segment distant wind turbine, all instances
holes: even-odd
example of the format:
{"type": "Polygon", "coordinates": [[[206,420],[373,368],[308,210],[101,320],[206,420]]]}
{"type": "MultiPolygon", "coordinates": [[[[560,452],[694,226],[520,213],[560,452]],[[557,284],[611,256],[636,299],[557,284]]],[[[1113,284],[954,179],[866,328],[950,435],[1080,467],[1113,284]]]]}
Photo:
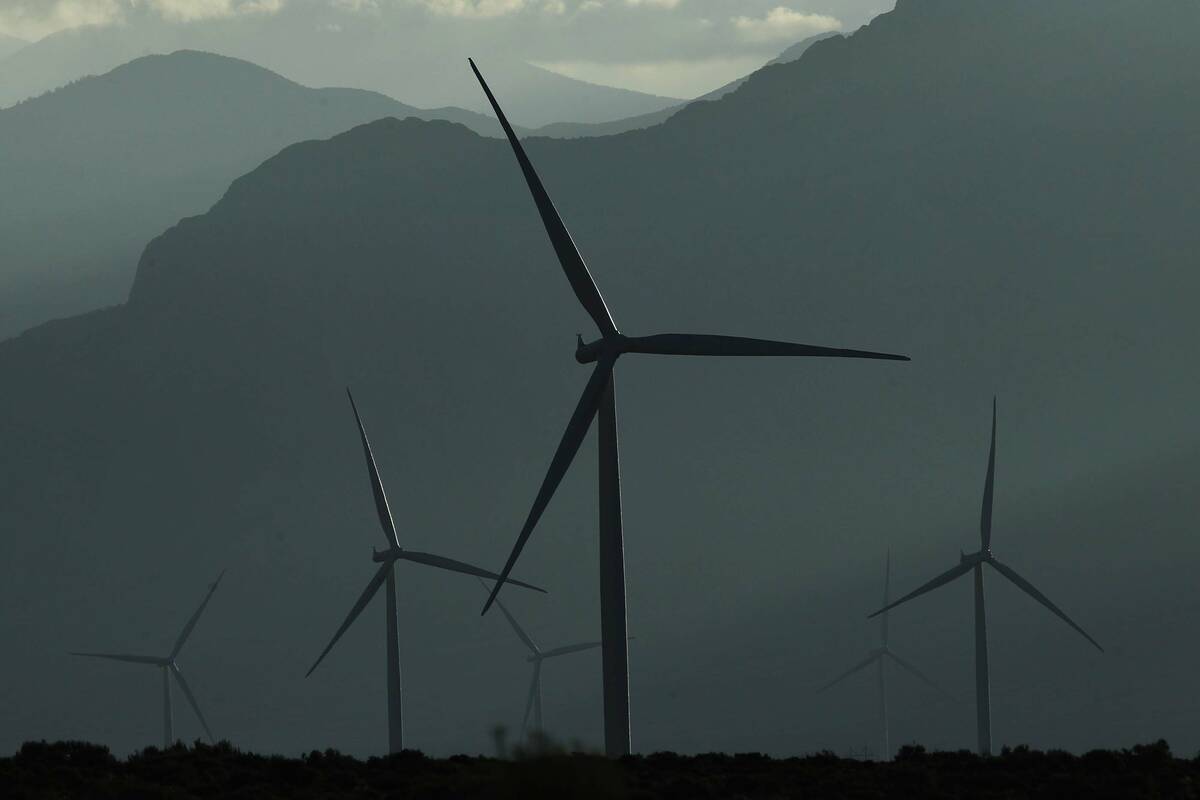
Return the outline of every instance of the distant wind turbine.
{"type": "MultiPolygon", "coordinates": [[[[373,598],[379,589],[386,583],[387,680],[389,753],[397,753],[403,749],[402,694],[399,654],[394,566],[397,561],[409,561],[446,570],[501,581],[500,576],[475,566],[440,556],[405,549],[400,546],[396,528],[366,433],[351,392],[346,390],[354,413],[369,474],[378,515],[388,546],[385,551],[373,551],[373,560],[381,565],[329,643],[306,674],[308,678],[373,598]]],[[[543,589],[515,580],[509,580],[513,584],[545,593],[543,589]]]]}
{"type": "Polygon", "coordinates": [[[981,550],[971,554],[960,554],[960,564],[949,570],[901,598],[870,615],[874,617],[948,583],[970,572],[974,572],[974,590],[978,747],[980,755],[991,755],[990,694],[983,570],[984,564],[989,565],[1079,633],[1102,653],[1104,648],[1035,587],[1011,568],[998,561],[990,551],[995,466],[996,424],[996,402],[994,398],[990,451],[981,512],[981,550]]]}
{"type": "MultiPolygon", "coordinates": [[[[601,332],[601,339],[586,344],[577,336],[576,361],[596,365],[566,428],[531,509],[501,575],[507,577],[578,450],[595,417],[599,415],[600,575],[601,626],[603,657],[605,746],[610,757],[630,753],[629,691],[624,568],[614,372],[616,361],[625,353],[702,356],[795,356],[909,360],[904,356],[727,336],[684,334],[662,334],[632,338],[620,333],[583,259],[512,128],[473,60],[468,60],[508,138],[555,251],[573,291],[601,332]]],[[[483,610],[486,614],[501,587],[498,582],[483,610]]]]}
{"type": "MultiPolygon", "coordinates": [[[[543,721],[541,671],[543,662],[548,659],[599,648],[602,643],[597,641],[568,645],[544,651],[539,648],[532,639],[521,627],[509,610],[497,598],[496,603],[518,638],[530,651],[527,661],[533,664],[532,677],[521,727],[521,738],[525,737],[531,711],[534,719],[534,731],[544,731],[543,721]]],[[[481,582],[486,592],[490,591],[485,583],[481,582]]]]}
{"type": "MultiPolygon", "coordinates": [[[[851,676],[873,665],[877,667],[879,691],[881,734],[881,760],[890,760],[892,751],[890,745],[885,664],[889,659],[927,685],[942,694],[948,696],[944,690],[910,663],[899,656],[891,649],[889,642],[889,627],[888,612],[882,613],[880,647],[870,652],[867,658],[825,685],[818,692],[824,692],[851,676]]],[[[883,602],[886,607],[889,602],[890,578],[890,550],[886,560],[883,602]]]]}
{"type": "Polygon", "coordinates": [[[104,659],[155,666],[161,670],[163,698],[163,747],[168,748],[175,744],[170,679],[174,677],[200,722],[211,743],[215,739],[201,711],[197,701],[176,661],[176,659],[193,630],[225,573],[223,571],[211,585],[208,592],[200,605],[180,632],[172,649],[168,656],[156,656],[121,654],[86,652],[72,652],[71,655],[104,659]]]}

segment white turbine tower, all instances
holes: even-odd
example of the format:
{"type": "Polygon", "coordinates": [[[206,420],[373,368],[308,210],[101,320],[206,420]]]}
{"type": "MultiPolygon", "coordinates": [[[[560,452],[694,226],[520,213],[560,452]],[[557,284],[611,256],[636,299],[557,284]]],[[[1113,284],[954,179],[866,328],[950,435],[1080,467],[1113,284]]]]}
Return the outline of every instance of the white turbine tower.
{"type": "MultiPolygon", "coordinates": [[[[306,674],[308,678],[370,602],[381,587],[386,583],[387,688],[389,743],[389,753],[399,753],[403,748],[402,695],[394,566],[397,561],[408,561],[446,570],[501,581],[500,575],[462,562],[436,555],[404,549],[400,546],[397,531],[367,436],[352,395],[347,388],[347,393],[354,413],[371,482],[377,512],[388,546],[384,551],[374,551],[373,560],[381,565],[331,640],[306,674]]],[[[509,578],[506,582],[545,593],[543,589],[509,578]]]]}
{"type": "Polygon", "coordinates": [[[996,402],[994,398],[990,451],[981,512],[981,550],[971,554],[960,554],[960,563],[905,596],[870,615],[874,617],[950,582],[970,572],[974,572],[974,589],[978,750],[981,755],[991,755],[990,697],[983,568],[987,564],[1066,623],[1103,653],[1103,648],[1087,633],[1035,587],[1011,568],[998,561],[990,550],[991,539],[996,435],[996,402]]]}
{"type": "MultiPolygon", "coordinates": [[[[873,665],[876,666],[879,691],[879,709],[881,729],[881,760],[890,760],[891,754],[886,683],[886,662],[890,660],[902,669],[907,671],[925,684],[942,694],[948,696],[944,690],[910,663],[899,656],[891,648],[889,642],[888,612],[882,613],[880,646],[870,652],[865,659],[823,686],[817,691],[824,692],[851,676],[873,665]]],[[[883,602],[886,607],[889,603],[890,573],[890,550],[886,560],[883,602]]]]}
{"type": "Polygon", "coordinates": [[[215,739],[201,711],[197,701],[176,660],[179,654],[224,575],[224,570],[211,585],[203,601],[182,629],[168,656],[157,656],[87,652],[72,652],[71,655],[112,660],[158,667],[161,671],[163,698],[163,738],[164,748],[169,748],[175,743],[170,682],[173,676],[199,720],[211,743],[215,739]]]}
{"type": "MultiPolygon", "coordinates": [[[[542,705],[542,695],[541,672],[543,662],[548,659],[599,648],[603,642],[597,641],[574,644],[543,651],[522,628],[508,609],[497,597],[496,603],[519,639],[530,651],[527,661],[533,664],[531,681],[521,727],[521,738],[525,737],[531,711],[534,719],[534,730],[544,732],[542,705]]],[[[481,581],[485,591],[490,593],[490,589],[481,581]]]]}

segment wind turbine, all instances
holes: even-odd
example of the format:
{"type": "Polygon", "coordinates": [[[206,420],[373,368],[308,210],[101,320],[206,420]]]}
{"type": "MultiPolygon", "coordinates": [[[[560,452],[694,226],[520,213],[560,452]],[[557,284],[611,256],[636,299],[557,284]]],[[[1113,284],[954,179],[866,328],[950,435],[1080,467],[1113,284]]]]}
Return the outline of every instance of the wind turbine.
{"type": "MultiPolygon", "coordinates": [[[[601,647],[602,643],[597,641],[569,645],[545,651],[541,650],[532,639],[521,627],[509,610],[497,598],[496,603],[519,639],[530,651],[527,661],[533,664],[532,677],[521,728],[521,737],[524,738],[531,712],[534,718],[534,730],[543,731],[541,668],[545,660],[601,647]]],[[[485,583],[481,582],[486,592],[490,591],[485,583]]]]}
{"type": "MultiPolygon", "coordinates": [[[[628,665],[624,565],[614,375],[615,362],[625,353],[702,356],[798,356],[909,360],[904,356],[727,336],[684,334],[662,334],[638,337],[626,336],[619,331],[583,259],[507,119],[472,59],[468,61],[508,138],[559,261],[575,294],[600,330],[601,338],[587,344],[577,335],[576,361],[596,364],[573,413],[501,576],[507,577],[578,450],[595,417],[599,416],[599,449],[600,587],[603,663],[605,743],[607,755],[618,756],[630,753],[628,665]]],[[[482,612],[489,609],[501,587],[497,582],[482,612]]]]}
{"type": "MultiPolygon", "coordinates": [[[[305,676],[310,676],[354,621],[386,582],[386,616],[389,753],[399,753],[403,748],[402,701],[401,676],[399,658],[395,578],[394,566],[397,561],[408,561],[446,570],[500,581],[504,580],[494,573],[462,562],[431,554],[404,549],[400,545],[396,528],[366,433],[351,392],[346,389],[355,416],[374,496],[377,513],[387,542],[387,549],[383,551],[373,550],[373,561],[381,564],[344,621],[305,676]]],[[[512,579],[511,583],[545,593],[543,589],[512,579]]]]}
{"type": "Polygon", "coordinates": [[[208,592],[199,606],[180,632],[172,649],[168,656],[156,656],[86,652],[70,652],[71,655],[155,666],[161,670],[163,699],[164,748],[170,748],[175,742],[173,731],[173,719],[170,681],[173,676],[200,722],[211,743],[215,739],[200,709],[197,701],[176,661],[176,659],[193,630],[225,573],[223,571],[211,585],[208,592]]]}
{"type": "MultiPolygon", "coordinates": [[[[924,683],[940,693],[948,696],[944,690],[910,663],[899,656],[891,648],[889,642],[889,627],[888,612],[882,613],[880,646],[870,652],[865,659],[823,686],[817,691],[824,692],[851,676],[873,665],[877,668],[879,692],[882,749],[881,754],[882,760],[890,760],[892,751],[890,746],[885,665],[889,659],[924,683]]],[[[890,550],[886,560],[883,602],[886,607],[890,600],[890,550]]]]}
{"type": "Polygon", "coordinates": [[[996,402],[994,398],[990,449],[981,512],[981,549],[974,554],[960,554],[960,563],[896,601],[887,604],[869,617],[877,616],[910,600],[942,586],[970,572],[974,572],[974,592],[978,747],[980,755],[991,755],[990,697],[988,655],[984,593],[984,565],[989,565],[1019,588],[1060,618],[1102,652],[1104,648],[1027,580],[995,558],[990,549],[992,520],[996,433],[996,402]]]}

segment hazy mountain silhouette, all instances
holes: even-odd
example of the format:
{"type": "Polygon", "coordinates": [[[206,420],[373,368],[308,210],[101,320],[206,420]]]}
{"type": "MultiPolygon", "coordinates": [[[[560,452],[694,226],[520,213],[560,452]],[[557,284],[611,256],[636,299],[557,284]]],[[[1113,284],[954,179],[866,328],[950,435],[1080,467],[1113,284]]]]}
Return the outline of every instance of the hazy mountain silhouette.
{"type": "Polygon", "coordinates": [[[27,46],[29,43],[21,39],[3,34],[0,34],[0,60],[1,60],[15,53],[19,50],[27,46]]]}
{"type": "MultiPolygon", "coordinates": [[[[705,330],[912,353],[913,364],[688,362],[642,370],[631,356],[619,369],[635,749],[811,751],[870,738],[873,704],[811,699],[831,667],[870,643],[880,554],[891,545],[898,592],[926,577],[920,566],[975,542],[992,393],[1001,397],[995,530],[1011,562],[1107,644],[1103,658],[1061,632],[1055,618],[1007,613],[1028,599],[994,585],[996,746],[1015,741],[1075,749],[1168,737],[1182,753],[1197,751],[1194,641],[1195,475],[1200,466],[1196,321],[1200,98],[1200,6],[1190,2],[907,0],[852,36],[815,43],[800,62],[767,67],[720,101],[692,104],[655,128],[590,140],[530,139],[528,149],[624,330],[705,330]]],[[[588,372],[573,361],[575,332],[593,333],[561,274],[507,145],[447,122],[386,119],[286,149],[234,183],[208,214],[183,220],[146,246],[128,304],[45,325],[0,346],[0,606],[0,640],[22,643],[8,654],[2,751],[27,738],[102,738],[123,750],[138,745],[155,709],[129,714],[138,678],[80,672],[61,653],[65,641],[100,640],[111,620],[152,633],[179,622],[144,600],[231,566],[193,670],[205,676],[206,714],[241,746],[275,753],[330,746],[361,753],[377,748],[384,732],[376,621],[348,634],[318,680],[299,677],[363,581],[362,558],[380,543],[343,386],[354,386],[405,545],[500,566],[588,372]]],[[[479,587],[412,575],[400,587],[401,627],[423,646],[405,655],[408,738],[432,753],[486,750],[489,724],[516,721],[527,674],[501,618],[479,618],[479,587]]],[[[521,560],[522,576],[545,583],[550,598],[504,597],[542,639],[585,635],[597,621],[594,449],[589,440],[521,560]]],[[[969,589],[893,614],[893,633],[952,694],[970,698],[969,589]]],[[[894,736],[952,748],[972,743],[971,709],[898,700],[894,736]]],[[[556,676],[558,734],[599,742],[598,663],[556,676]]]]}
{"type": "Polygon", "coordinates": [[[375,93],[351,89],[309,89],[247,62],[199,52],[181,51],[170,55],[143,57],[101,76],[88,78],[0,112],[0,244],[0,338],[54,317],[78,313],[124,300],[139,253],[146,240],[181,217],[202,212],[220,197],[230,181],[287,145],[300,140],[330,136],[358,124],[386,116],[452,119],[488,135],[500,135],[494,119],[461,109],[420,110],[375,93]]]}
{"type": "MultiPolygon", "coordinates": [[[[87,75],[104,73],[137,57],[188,49],[247,59],[310,86],[345,86],[381,92],[421,107],[459,106],[483,112],[487,103],[479,101],[476,84],[460,75],[462,62],[468,54],[450,54],[405,32],[403,48],[386,39],[388,28],[368,19],[355,34],[348,30],[337,35],[313,25],[301,10],[285,8],[262,24],[234,28],[219,20],[181,25],[163,22],[155,11],[129,8],[127,24],[67,29],[41,39],[0,62],[0,108],[43,93],[87,75]]],[[[580,81],[527,64],[504,53],[492,53],[485,60],[491,72],[511,86],[509,115],[518,125],[537,126],[560,121],[601,122],[649,112],[678,104],[679,100],[580,81]]]]}
{"type": "MultiPolygon", "coordinates": [[[[611,135],[661,124],[691,102],[716,100],[737,89],[748,80],[750,76],[744,76],[692,100],[648,113],[611,121],[595,123],[561,122],[552,123],[536,129],[535,134],[563,138],[611,135]]],[[[800,58],[813,43],[841,34],[830,32],[811,36],[790,46],[765,66],[793,62],[800,58]]]]}

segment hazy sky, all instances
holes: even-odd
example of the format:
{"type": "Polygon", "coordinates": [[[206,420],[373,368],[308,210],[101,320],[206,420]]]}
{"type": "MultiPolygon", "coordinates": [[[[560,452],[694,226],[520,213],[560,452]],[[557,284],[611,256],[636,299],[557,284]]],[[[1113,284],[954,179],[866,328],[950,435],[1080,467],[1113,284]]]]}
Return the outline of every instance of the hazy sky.
{"type": "Polygon", "coordinates": [[[333,36],[372,35],[378,47],[381,32],[390,37],[386,46],[459,49],[474,42],[487,49],[498,49],[577,78],[678,97],[695,96],[753,70],[793,42],[827,30],[852,30],[894,4],[888,0],[0,0],[0,32],[31,41],[64,29],[86,25],[121,25],[146,32],[147,40],[164,26],[220,25],[235,39],[263,26],[283,26],[297,32],[297,47],[308,47],[314,31],[333,36]]]}

